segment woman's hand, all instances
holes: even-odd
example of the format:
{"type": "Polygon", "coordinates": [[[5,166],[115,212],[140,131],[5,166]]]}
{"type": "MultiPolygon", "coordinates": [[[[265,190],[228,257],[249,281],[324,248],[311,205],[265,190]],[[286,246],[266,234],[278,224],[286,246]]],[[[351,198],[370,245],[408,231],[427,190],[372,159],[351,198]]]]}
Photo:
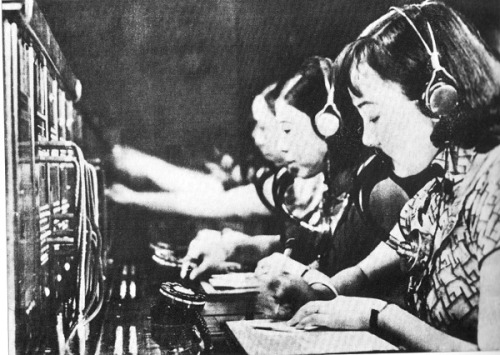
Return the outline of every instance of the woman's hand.
{"type": "Polygon", "coordinates": [[[256,268],[255,273],[257,277],[264,280],[275,277],[282,274],[286,274],[300,278],[303,274],[308,268],[308,267],[280,253],[273,253],[272,255],[263,259],[258,263],[256,268]]]}
{"type": "Polygon", "coordinates": [[[257,306],[266,318],[281,319],[289,319],[301,306],[314,299],[314,292],[308,284],[300,277],[282,273],[278,275],[270,276],[267,280],[263,280],[263,285],[259,294],[257,306]]]}
{"type": "Polygon", "coordinates": [[[183,259],[180,274],[181,278],[188,276],[188,269],[192,266],[192,270],[189,274],[189,278],[193,280],[207,274],[214,273],[226,273],[230,271],[236,271],[241,269],[241,264],[227,261],[232,253],[235,246],[233,243],[229,243],[227,238],[222,238],[222,233],[218,231],[205,229],[198,232],[197,236],[190,243],[187,254],[183,259]]]}
{"type": "Polygon", "coordinates": [[[134,203],[137,199],[137,192],[121,184],[113,184],[110,188],[105,190],[105,195],[113,201],[119,204],[130,204],[134,203]]]}
{"type": "Polygon", "coordinates": [[[259,262],[255,271],[256,276],[264,282],[268,282],[280,275],[288,275],[294,278],[301,278],[309,287],[308,289],[314,293],[314,297],[311,299],[322,299],[326,300],[334,298],[338,294],[331,282],[328,276],[318,271],[300,263],[280,253],[275,253],[259,262]]]}
{"type": "Polygon", "coordinates": [[[375,309],[379,311],[387,305],[385,301],[369,298],[349,297],[340,296],[330,301],[316,301],[310,302],[305,305],[289,320],[288,324],[299,329],[310,329],[320,327],[327,327],[332,329],[355,330],[368,330],[371,311],[375,309]]]}
{"type": "Polygon", "coordinates": [[[270,256],[261,260],[258,264],[255,273],[258,279],[264,283],[259,298],[259,307],[265,316],[277,319],[288,319],[303,305],[308,302],[317,298],[314,291],[302,277],[310,268],[280,253],[275,253],[270,256]]]}

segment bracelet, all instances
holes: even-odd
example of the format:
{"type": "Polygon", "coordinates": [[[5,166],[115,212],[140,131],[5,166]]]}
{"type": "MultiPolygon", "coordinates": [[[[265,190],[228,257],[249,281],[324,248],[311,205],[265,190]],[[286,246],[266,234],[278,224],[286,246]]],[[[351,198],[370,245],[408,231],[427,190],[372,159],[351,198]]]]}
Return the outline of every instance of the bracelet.
{"type": "Polygon", "coordinates": [[[381,312],[386,308],[388,307],[389,303],[386,303],[382,308],[378,309],[372,309],[370,315],[369,324],[369,328],[372,330],[377,330],[378,328],[378,317],[380,313],[381,312]]]}

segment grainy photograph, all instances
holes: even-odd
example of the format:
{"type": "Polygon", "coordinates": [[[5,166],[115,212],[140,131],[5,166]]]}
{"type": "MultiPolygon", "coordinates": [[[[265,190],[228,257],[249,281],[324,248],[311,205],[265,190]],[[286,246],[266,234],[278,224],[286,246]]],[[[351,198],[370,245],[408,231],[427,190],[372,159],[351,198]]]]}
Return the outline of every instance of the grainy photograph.
{"type": "Polygon", "coordinates": [[[0,265],[2,298],[2,354],[107,355],[159,355],[232,354],[265,355],[406,352],[500,351],[500,12],[498,0],[100,0],[3,0],[0,56],[2,136],[0,265]]]}

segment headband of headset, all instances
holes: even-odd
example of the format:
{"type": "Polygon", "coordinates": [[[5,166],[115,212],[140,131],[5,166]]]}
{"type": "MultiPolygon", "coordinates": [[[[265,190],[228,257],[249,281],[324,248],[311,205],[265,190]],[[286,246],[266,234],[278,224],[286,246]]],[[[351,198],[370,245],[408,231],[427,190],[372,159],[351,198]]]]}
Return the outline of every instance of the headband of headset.
{"type": "Polygon", "coordinates": [[[334,83],[329,81],[329,74],[333,65],[332,61],[328,58],[324,58],[319,61],[321,70],[323,75],[324,82],[327,93],[327,100],[325,105],[315,116],[313,120],[313,127],[317,135],[324,139],[326,139],[332,136],[338,131],[340,124],[340,114],[334,103],[334,83]]]}
{"type": "MultiPolygon", "coordinates": [[[[405,12],[404,10],[396,7],[390,7],[391,11],[395,11],[405,18],[406,20],[413,29],[419,38],[430,58],[432,69],[431,79],[427,82],[426,89],[422,95],[422,99],[427,109],[434,115],[438,117],[450,114],[458,104],[458,93],[456,87],[456,81],[453,77],[441,64],[439,58],[440,55],[438,51],[433,31],[429,22],[425,21],[431,42],[431,46],[425,41],[422,35],[413,22],[405,12]]],[[[417,5],[413,5],[419,8],[421,8],[417,5]]]]}

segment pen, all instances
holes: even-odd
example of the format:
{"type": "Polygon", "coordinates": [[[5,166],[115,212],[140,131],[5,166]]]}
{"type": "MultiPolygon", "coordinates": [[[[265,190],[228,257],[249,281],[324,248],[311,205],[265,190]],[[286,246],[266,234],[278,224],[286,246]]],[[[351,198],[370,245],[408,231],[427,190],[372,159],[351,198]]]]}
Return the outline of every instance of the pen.
{"type": "Polygon", "coordinates": [[[288,327],[278,327],[262,325],[253,325],[252,327],[255,329],[263,330],[267,330],[281,332],[292,332],[297,331],[299,330],[294,328],[288,327]]]}
{"type": "Polygon", "coordinates": [[[304,328],[302,329],[298,329],[292,326],[289,326],[283,323],[279,322],[277,323],[259,324],[255,324],[251,325],[253,329],[267,330],[281,332],[286,332],[307,331],[311,331],[316,330],[321,327],[320,326],[314,325],[308,325],[304,328]]]}

